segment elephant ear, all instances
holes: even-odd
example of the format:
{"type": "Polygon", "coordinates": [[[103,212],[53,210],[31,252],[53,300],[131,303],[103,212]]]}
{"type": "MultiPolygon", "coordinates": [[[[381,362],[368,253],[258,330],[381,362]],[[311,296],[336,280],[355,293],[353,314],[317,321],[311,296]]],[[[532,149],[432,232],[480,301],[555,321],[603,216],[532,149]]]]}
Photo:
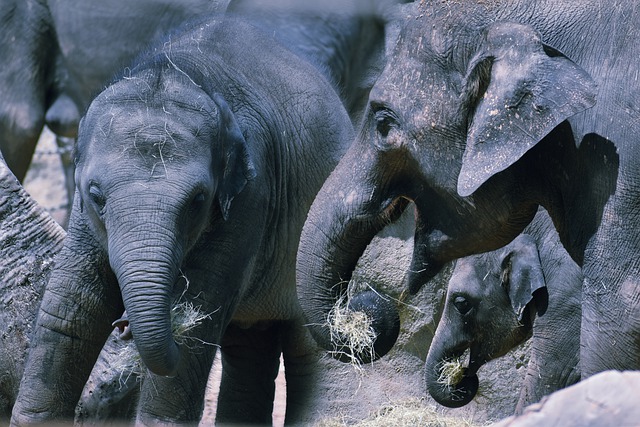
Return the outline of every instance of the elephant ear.
{"type": "Polygon", "coordinates": [[[492,176],[513,164],[562,121],[595,105],[596,84],[584,70],[554,49],[543,45],[540,36],[532,27],[516,23],[498,22],[488,26],[479,50],[470,62],[462,96],[463,105],[472,111],[465,150],[458,182],[458,193],[462,196],[468,196],[492,176]]]}
{"type": "Polygon", "coordinates": [[[523,320],[524,311],[527,306],[534,298],[534,293],[541,289],[546,288],[546,283],[542,269],[536,242],[530,235],[522,234],[515,239],[507,248],[507,252],[502,261],[502,286],[508,294],[511,302],[512,307],[519,321],[523,320]]]}
{"type": "Polygon", "coordinates": [[[256,172],[250,157],[246,141],[241,131],[234,115],[224,98],[219,94],[215,93],[212,97],[219,111],[219,145],[222,150],[222,168],[218,190],[218,200],[224,220],[228,219],[231,202],[236,195],[240,193],[250,179],[255,178],[256,172]]]}

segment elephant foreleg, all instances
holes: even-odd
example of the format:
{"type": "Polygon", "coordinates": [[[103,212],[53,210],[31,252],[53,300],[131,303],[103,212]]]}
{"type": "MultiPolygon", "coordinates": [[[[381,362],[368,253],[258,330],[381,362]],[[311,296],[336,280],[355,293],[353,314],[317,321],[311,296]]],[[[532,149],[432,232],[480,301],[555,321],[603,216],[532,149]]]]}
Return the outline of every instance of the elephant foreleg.
{"type": "Polygon", "coordinates": [[[230,324],[224,334],[221,351],[222,369],[221,383],[216,416],[216,422],[220,424],[272,424],[273,403],[275,396],[275,380],[278,374],[281,349],[279,338],[279,324],[257,325],[244,329],[234,324],[230,324]]]}
{"type": "Polygon", "coordinates": [[[327,402],[333,398],[331,388],[333,384],[340,384],[340,379],[346,378],[341,371],[335,378],[336,372],[330,372],[331,363],[336,363],[342,366],[347,366],[330,358],[329,365],[321,364],[320,360],[325,354],[325,350],[320,350],[307,329],[300,321],[293,321],[286,324],[282,331],[283,353],[287,393],[285,425],[313,424],[318,413],[326,414],[327,402]]]}
{"type": "Polygon", "coordinates": [[[69,234],[61,251],[56,259],[57,268],[53,271],[44,294],[31,338],[32,345],[29,352],[18,396],[12,414],[12,422],[17,425],[37,422],[68,421],[73,419],[75,407],[94,364],[112,328],[110,324],[123,310],[114,278],[103,270],[99,274],[95,266],[104,265],[98,261],[100,257],[80,256],[79,246],[83,246],[74,235],[69,234]],[[95,265],[88,265],[84,257],[96,260],[95,265]]]}

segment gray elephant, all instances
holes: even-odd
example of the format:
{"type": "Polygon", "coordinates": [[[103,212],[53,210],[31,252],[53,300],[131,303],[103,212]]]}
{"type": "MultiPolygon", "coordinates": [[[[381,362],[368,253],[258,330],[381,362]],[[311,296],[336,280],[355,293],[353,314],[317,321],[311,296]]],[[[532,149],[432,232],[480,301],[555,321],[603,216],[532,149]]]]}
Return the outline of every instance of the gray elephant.
{"type": "Polygon", "coordinates": [[[580,370],[583,378],[606,369],[640,369],[640,260],[638,256],[640,197],[640,111],[633,70],[640,68],[640,46],[636,41],[640,24],[639,5],[631,0],[608,5],[598,1],[530,2],[512,0],[505,2],[416,2],[407,13],[396,47],[370,94],[368,110],[357,138],[316,197],[302,234],[297,263],[298,292],[313,335],[324,348],[333,348],[336,338],[322,322],[342,295],[358,257],[377,232],[415,201],[416,226],[412,262],[405,281],[408,293],[415,293],[451,260],[500,248],[515,238],[533,218],[540,204],[548,211],[568,253],[583,270],[580,370]]]}
{"type": "Polygon", "coordinates": [[[303,58],[310,60],[336,89],[354,123],[358,123],[367,104],[369,91],[382,70],[385,59],[385,38],[396,18],[396,5],[407,0],[359,0],[346,2],[337,0],[326,1],[321,3],[295,0],[230,0],[225,14],[242,16],[272,35],[282,44],[303,58]]]}
{"type": "Polygon", "coordinates": [[[475,395],[478,389],[478,369],[487,362],[503,355],[532,336],[529,364],[516,409],[516,413],[550,393],[580,380],[579,367],[582,273],[563,247],[546,211],[540,210],[530,225],[509,244],[499,250],[458,259],[448,284],[445,305],[426,362],[426,382],[428,391],[435,400],[448,407],[459,407],[467,404],[475,395]],[[469,350],[469,367],[463,367],[460,359],[469,350]]]}
{"type": "Polygon", "coordinates": [[[201,416],[206,383],[216,350],[220,345],[223,369],[216,417],[219,423],[271,423],[275,381],[282,353],[287,384],[287,423],[301,422],[317,415],[308,408],[316,397],[313,382],[319,352],[305,328],[295,289],[295,258],[301,229],[314,196],[353,138],[352,123],[335,90],[311,64],[281,46],[267,33],[236,19],[212,16],[172,34],[93,100],[80,126],[76,156],[76,191],[68,233],[44,294],[20,391],[12,416],[13,425],[69,419],[101,347],[123,311],[142,361],[152,373],[143,381],[137,423],[196,423],[201,416]],[[174,306],[185,303],[194,308],[197,321],[178,338],[174,306]]]}
{"type": "Polygon", "coordinates": [[[509,417],[491,425],[491,427],[531,427],[535,426],[556,427],[608,427],[631,426],[637,425],[640,417],[640,408],[637,403],[637,392],[640,387],[640,371],[619,371],[611,370],[599,373],[579,383],[565,389],[553,393],[538,404],[529,406],[522,415],[509,417]]]}

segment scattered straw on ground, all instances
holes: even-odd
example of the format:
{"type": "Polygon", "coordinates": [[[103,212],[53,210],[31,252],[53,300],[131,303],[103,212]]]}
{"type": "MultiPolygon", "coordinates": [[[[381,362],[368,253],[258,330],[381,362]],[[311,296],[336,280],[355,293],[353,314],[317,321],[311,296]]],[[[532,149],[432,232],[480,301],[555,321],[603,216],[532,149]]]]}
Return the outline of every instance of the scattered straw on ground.
{"type": "Polygon", "coordinates": [[[347,417],[337,417],[324,420],[314,426],[317,427],[341,427],[345,426],[356,427],[397,427],[401,426],[422,427],[473,427],[480,426],[467,419],[457,418],[446,416],[437,412],[435,407],[428,405],[421,400],[415,399],[386,405],[377,411],[368,418],[359,422],[355,422],[347,417]]]}

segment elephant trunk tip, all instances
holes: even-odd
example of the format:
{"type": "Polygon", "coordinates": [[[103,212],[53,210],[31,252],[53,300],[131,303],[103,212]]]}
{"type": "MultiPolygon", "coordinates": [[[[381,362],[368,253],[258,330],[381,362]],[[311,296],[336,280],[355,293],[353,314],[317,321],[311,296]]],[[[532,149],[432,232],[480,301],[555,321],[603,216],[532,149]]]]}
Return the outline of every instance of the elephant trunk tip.
{"type": "Polygon", "coordinates": [[[149,370],[156,375],[166,377],[171,377],[175,376],[177,371],[180,360],[180,350],[178,345],[174,340],[168,347],[164,357],[159,358],[157,357],[145,357],[145,355],[141,354],[141,358],[149,370]]]}
{"type": "Polygon", "coordinates": [[[452,358],[441,361],[434,366],[427,366],[427,388],[431,396],[439,403],[444,406],[451,408],[458,408],[467,405],[476,396],[479,386],[479,380],[477,374],[473,373],[471,369],[464,367],[458,358],[452,358]]]}
{"type": "MultiPolygon", "coordinates": [[[[167,350],[164,357],[157,358],[151,358],[149,363],[145,362],[151,372],[158,375],[170,377],[175,375],[180,359],[180,345],[191,339],[190,335],[190,331],[200,326],[202,323],[211,318],[211,314],[203,312],[191,302],[186,301],[176,303],[172,308],[170,313],[171,325],[171,334],[166,338],[165,343],[167,350]]],[[[116,324],[122,325],[122,318],[116,324]]]]}
{"type": "Polygon", "coordinates": [[[344,297],[339,299],[330,312],[327,321],[330,333],[331,351],[334,357],[341,361],[351,363],[369,363],[378,359],[388,353],[395,343],[399,334],[400,324],[399,314],[395,305],[392,301],[373,291],[367,291],[357,294],[345,304],[344,297]]]}

